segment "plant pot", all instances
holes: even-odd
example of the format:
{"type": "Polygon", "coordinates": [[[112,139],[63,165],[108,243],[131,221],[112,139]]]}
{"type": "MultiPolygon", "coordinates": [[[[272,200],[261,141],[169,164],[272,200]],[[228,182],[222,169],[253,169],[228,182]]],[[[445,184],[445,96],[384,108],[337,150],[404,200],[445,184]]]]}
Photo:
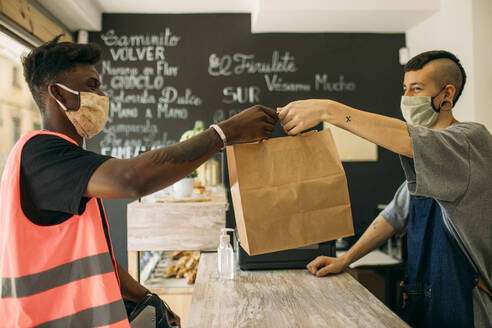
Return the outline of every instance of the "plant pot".
{"type": "Polygon", "coordinates": [[[173,184],[173,193],[175,198],[178,199],[190,197],[192,196],[194,185],[194,178],[185,178],[173,184]]]}

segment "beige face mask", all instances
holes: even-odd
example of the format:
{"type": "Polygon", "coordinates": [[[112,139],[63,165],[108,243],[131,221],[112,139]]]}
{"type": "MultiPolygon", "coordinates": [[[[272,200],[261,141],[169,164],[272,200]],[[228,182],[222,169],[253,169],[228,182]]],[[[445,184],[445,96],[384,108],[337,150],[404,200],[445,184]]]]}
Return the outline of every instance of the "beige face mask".
{"type": "Polygon", "coordinates": [[[64,109],[67,116],[75,128],[78,134],[84,138],[89,139],[95,135],[102,131],[108,119],[109,105],[109,99],[107,96],[103,96],[90,92],[82,92],[73,90],[62,84],[57,83],[55,84],[69,92],[79,96],[79,107],[77,110],[67,109],[64,104],[54,97],[54,98],[63,110],[64,109]]]}

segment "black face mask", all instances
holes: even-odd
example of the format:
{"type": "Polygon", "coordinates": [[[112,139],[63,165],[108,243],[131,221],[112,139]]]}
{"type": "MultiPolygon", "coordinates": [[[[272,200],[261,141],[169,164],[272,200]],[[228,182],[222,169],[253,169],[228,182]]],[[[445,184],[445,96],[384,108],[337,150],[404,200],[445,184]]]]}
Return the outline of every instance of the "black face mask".
{"type": "Polygon", "coordinates": [[[442,87],[442,88],[435,96],[431,97],[431,105],[435,112],[439,113],[441,111],[441,107],[448,101],[442,101],[437,109],[436,108],[434,105],[434,99],[439,96],[446,87],[446,85],[442,87]]]}

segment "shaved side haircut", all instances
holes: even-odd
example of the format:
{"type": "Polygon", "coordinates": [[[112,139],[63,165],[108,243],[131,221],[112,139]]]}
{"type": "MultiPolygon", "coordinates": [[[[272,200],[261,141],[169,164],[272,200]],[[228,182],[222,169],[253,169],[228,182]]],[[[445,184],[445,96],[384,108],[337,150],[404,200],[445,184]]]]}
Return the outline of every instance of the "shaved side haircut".
{"type": "Polygon", "coordinates": [[[404,67],[404,72],[421,70],[426,64],[433,65],[432,78],[439,87],[443,87],[448,84],[452,84],[456,89],[456,93],[453,100],[453,107],[461,95],[466,81],[466,73],[459,60],[454,54],[443,50],[436,50],[422,53],[412,58],[404,67]]]}

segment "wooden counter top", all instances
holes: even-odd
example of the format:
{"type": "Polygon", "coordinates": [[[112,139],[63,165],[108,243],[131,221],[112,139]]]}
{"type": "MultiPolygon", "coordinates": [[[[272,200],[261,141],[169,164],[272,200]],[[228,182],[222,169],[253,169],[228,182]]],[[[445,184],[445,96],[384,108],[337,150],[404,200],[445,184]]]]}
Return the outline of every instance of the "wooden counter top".
{"type": "Polygon", "coordinates": [[[224,192],[210,195],[210,201],[198,202],[159,202],[153,201],[133,202],[127,205],[127,246],[129,251],[160,250],[214,250],[218,246],[221,227],[225,227],[226,213],[228,205],[224,192]]]}
{"type": "Polygon", "coordinates": [[[211,327],[211,328],[256,327],[280,328],[318,327],[409,327],[405,323],[351,276],[347,273],[320,278],[313,276],[306,270],[238,271],[234,280],[220,281],[217,277],[217,253],[202,254],[187,321],[186,328],[211,327]]]}

